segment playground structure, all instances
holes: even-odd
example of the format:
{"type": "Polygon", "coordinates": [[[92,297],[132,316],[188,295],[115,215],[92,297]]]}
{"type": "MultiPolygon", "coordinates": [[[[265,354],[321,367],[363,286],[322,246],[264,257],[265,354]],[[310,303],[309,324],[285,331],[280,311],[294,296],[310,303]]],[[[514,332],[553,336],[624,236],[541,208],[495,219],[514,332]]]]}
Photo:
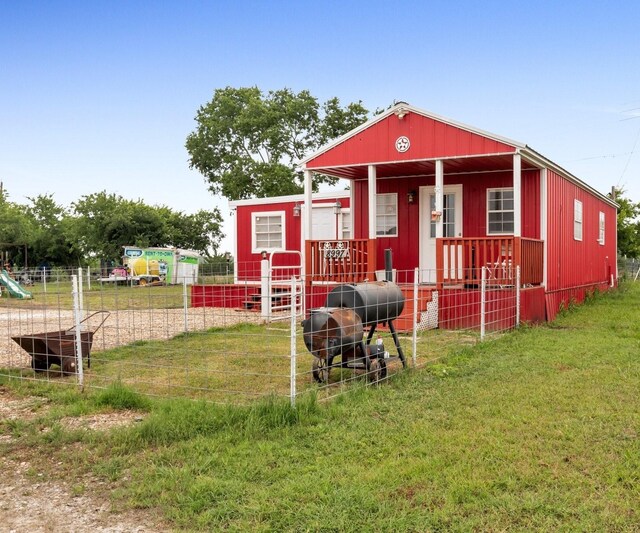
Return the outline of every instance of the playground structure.
{"type": "Polygon", "coordinates": [[[12,278],[10,276],[6,269],[3,269],[0,274],[0,285],[5,288],[11,297],[22,299],[32,299],[32,294],[23,287],[16,281],[12,278]]]}

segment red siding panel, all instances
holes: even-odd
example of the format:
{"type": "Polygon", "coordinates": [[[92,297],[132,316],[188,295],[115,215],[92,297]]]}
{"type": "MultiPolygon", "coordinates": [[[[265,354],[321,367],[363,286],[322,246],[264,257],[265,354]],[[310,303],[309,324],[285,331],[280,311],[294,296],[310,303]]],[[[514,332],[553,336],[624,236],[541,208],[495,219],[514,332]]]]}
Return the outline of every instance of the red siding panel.
{"type": "Polygon", "coordinates": [[[374,124],[307,162],[307,168],[371,164],[396,161],[407,161],[432,158],[505,153],[514,153],[515,147],[415,113],[410,113],[400,120],[394,114],[374,124]],[[403,153],[398,152],[395,147],[396,139],[401,136],[407,136],[411,143],[410,149],[403,153]]]}
{"type": "Polygon", "coordinates": [[[605,285],[609,283],[611,274],[615,274],[616,248],[616,209],[552,171],[548,171],[547,192],[547,223],[548,227],[547,244],[547,316],[552,320],[562,303],[568,304],[572,298],[578,301],[583,300],[585,289],[598,285],[605,285]],[[576,199],[582,202],[583,218],[583,239],[579,241],[574,239],[574,203],[576,199]],[[605,212],[605,241],[604,246],[598,242],[600,212],[605,212]]]}

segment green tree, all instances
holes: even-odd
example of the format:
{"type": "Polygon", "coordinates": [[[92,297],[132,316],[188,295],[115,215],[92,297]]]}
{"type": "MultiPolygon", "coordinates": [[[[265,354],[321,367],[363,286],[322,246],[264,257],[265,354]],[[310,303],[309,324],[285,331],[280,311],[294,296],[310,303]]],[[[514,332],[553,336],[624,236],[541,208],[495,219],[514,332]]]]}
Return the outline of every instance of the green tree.
{"type": "Polygon", "coordinates": [[[36,265],[44,262],[55,265],[69,265],[82,263],[80,247],[75,243],[73,227],[75,221],[67,209],[54,201],[53,195],[47,194],[28,199],[27,213],[33,218],[34,223],[29,242],[30,264],[36,265]]]}
{"type": "Polygon", "coordinates": [[[623,256],[635,258],[640,257],[640,203],[635,203],[625,196],[625,190],[615,188],[615,200],[619,205],[617,217],[617,235],[618,253],[623,256]]]}
{"type": "MultiPolygon", "coordinates": [[[[187,138],[186,147],[190,155],[189,165],[203,174],[213,194],[220,194],[232,200],[300,193],[303,189],[303,175],[295,168],[298,161],[327,142],[349,131],[366,120],[368,112],[359,101],[341,108],[338,98],[331,98],[321,106],[316,98],[306,90],[296,93],[287,88],[263,94],[257,87],[241,88],[226,87],[215,91],[212,100],[198,110],[196,117],[197,127],[187,138]]],[[[326,176],[316,176],[314,187],[322,183],[335,183],[337,179],[326,176]]]]}
{"type": "Polygon", "coordinates": [[[133,245],[143,247],[170,247],[190,248],[206,255],[211,250],[216,250],[223,235],[220,229],[222,218],[218,210],[210,211],[201,210],[194,214],[187,214],[176,212],[165,206],[150,206],[140,201],[128,200],[120,196],[103,191],[83,197],[72,205],[77,218],[74,227],[75,234],[85,257],[95,257],[106,260],[118,261],[122,255],[122,246],[133,245]]]}
{"type": "Polygon", "coordinates": [[[32,241],[33,232],[34,234],[35,223],[25,206],[9,201],[9,196],[7,190],[2,190],[0,197],[0,251],[7,253],[10,260],[17,265],[24,266],[28,260],[28,248],[32,241]]]}

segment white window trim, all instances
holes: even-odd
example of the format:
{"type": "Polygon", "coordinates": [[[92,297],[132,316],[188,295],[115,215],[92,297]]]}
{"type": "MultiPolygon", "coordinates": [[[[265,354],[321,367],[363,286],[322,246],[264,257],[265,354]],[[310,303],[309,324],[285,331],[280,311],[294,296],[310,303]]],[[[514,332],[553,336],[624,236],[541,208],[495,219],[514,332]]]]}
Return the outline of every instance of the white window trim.
{"type": "MultiPolygon", "coordinates": [[[[489,230],[489,216],[490,212],[489,205],[489,192],[506,191],[514,191],[514,187],[500,187],[498,188],[490,188],[486,189],[486,235],[513,235],[513,232],[493,232],[489,230]]],[[[514,195],[514,209],[512,210],[490,211],[493,212],[499,212],[501,213],[510,212],[514,213],[514,230],[515,228],[515,193],[514,195]]]]}
{"type": "Polygon", "coordinates": [[[395,216],[395,234],[387,234],[389,233],[379,234],[377,232],[377,216],[386,216],[385,214],[380,212],[376,205],[376,238],[385,238],[389,237],[394,238],[399,236],[398,225],[398,193],[376,193],[376,201],[377,197],[386,196],[393,196],[395,199],[395,205],[396,209],[395,216]]]}
{"type": "Polygon", "coordinates": [[[285,250],[286,248],[286,222],[285,211],[268,211],[264,212],[252,212],[251,224],[252,254],[259,254],[263,251],[269,252],[285,250]],[[258,249],[256,243],[256,218],[262,216],[280,216],[282,223],[282,246],[280,247],[262,248],[258,249]]]}
{"type": "Polygon", "coordinates": [[[573,226],[574,232],[574,240],[579,241],[583,241],[583,221],[584,217],[583,208],[583,204],[579,199],[574,199],[574,216],[573,218],[574,222],[573,226]],[[577,231],[579,227],[579,236],[577,231]],[[578,212],[580,216],[578,220],[578,212]]]}
{"type": "Polygon", "coordinates": [[[598,231],[598,243],[603,246],[604,246],[605,242],[605,213],[601,211],[599,212],[598,231]]]}

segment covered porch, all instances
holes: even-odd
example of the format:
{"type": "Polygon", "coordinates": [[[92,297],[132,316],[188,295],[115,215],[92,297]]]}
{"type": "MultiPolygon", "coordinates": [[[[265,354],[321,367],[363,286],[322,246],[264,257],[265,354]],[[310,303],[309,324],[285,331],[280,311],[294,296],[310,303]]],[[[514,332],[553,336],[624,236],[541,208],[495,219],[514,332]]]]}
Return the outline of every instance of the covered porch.
{"type": "MultiPolygon", "coordinates": [[[[436,238],[436,267],[434,271],[416,268],[412,271],[405,270],[401,282],[414,284],[417,273],[419,284],[433,285],[438,288],[451,287],[474,287],[481,282],[483,266],[486,280],[491,284],[508,286],[516,284],[518,275],[521,286],[540,286],[543,281],[544,241],[520,237],[478,238],[436,238]]],[[[378,264],[378,239],[329,240],[307,240],[305,251],[305,278],[308,283],[357,283],[377,280],[385,266],[378,264]]]]}

